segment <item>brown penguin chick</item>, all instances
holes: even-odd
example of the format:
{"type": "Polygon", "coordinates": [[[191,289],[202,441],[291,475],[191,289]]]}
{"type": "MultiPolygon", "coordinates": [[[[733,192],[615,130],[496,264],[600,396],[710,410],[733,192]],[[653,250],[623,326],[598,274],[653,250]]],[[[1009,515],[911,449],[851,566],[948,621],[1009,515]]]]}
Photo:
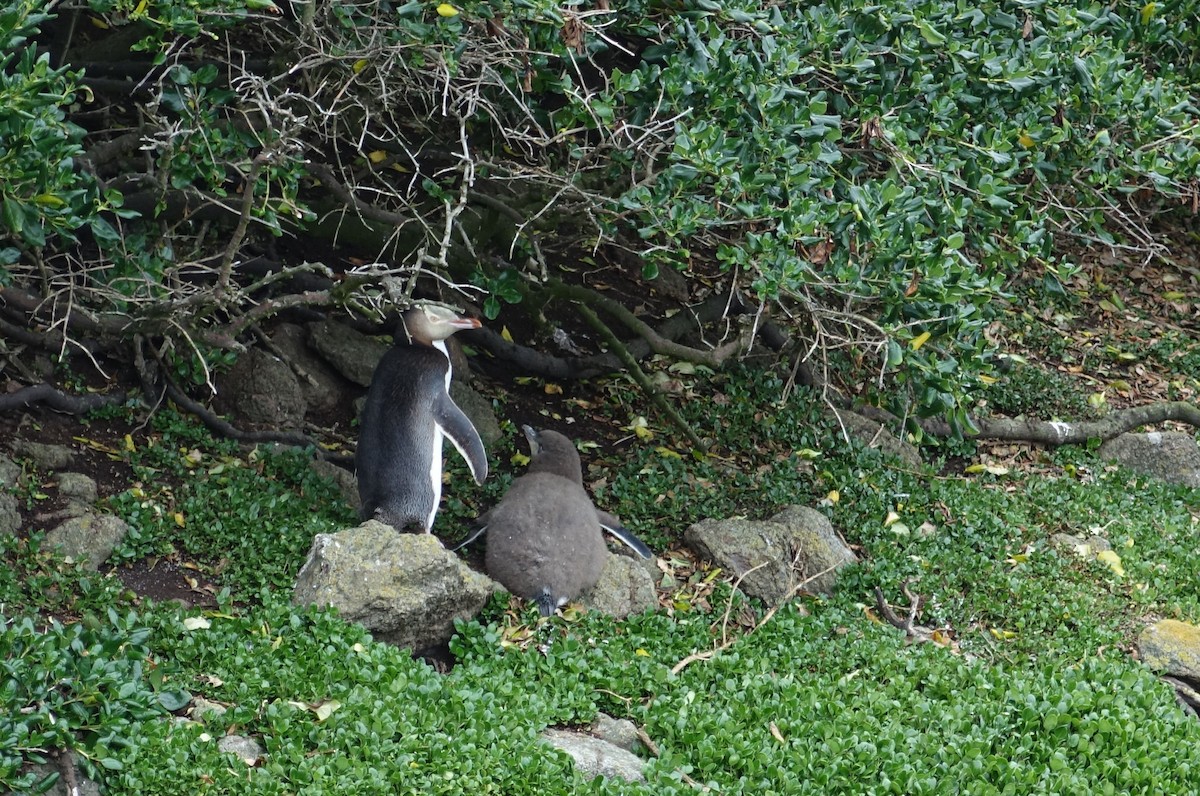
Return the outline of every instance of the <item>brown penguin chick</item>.
{"type": "Polygon", "coordinates": [[[526,425],[523,429],[531,444],[532,456],[527,472],[515,479],[499,504],[488,513],[486,563],[487,572],[510,592],[537,604],[542,615],[547,617],[568,601],[577,597],[595,585],[609,554],[603,538],[595,507],[583,487],[581,461],[573,442],[562,434],[550,430],[536,431],[526,425]]]}
{"type": "Polygon", "coordinates": [[[448,394],[451,375],[445,340],[459,330],[479,328],[479,320],[463,317],[438,305],[419,305],[404,311],[394,347],[388,351],[375,369],[360,420],[360,431],[355,461],[361,505],[360,519],[378,519],[402,531],[412,528],[430,533],[439,506],[442,484],[443,438],[449,438],[468,464],[475,481],[482,483],[488,471],[486,452],[476,429],[448,394]]]}

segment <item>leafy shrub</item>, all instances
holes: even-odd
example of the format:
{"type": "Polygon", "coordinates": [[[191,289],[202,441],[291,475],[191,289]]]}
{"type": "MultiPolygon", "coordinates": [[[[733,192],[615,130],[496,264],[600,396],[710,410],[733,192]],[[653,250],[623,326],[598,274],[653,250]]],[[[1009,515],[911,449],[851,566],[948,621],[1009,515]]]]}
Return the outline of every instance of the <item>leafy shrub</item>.
{"type": "Polygon", "coordinates": [[[9,281],[5,267],[19,259],[18,249],[2,247],[6,243],[42,248],[58,234],[72,241],[76,230],[96,218],[98,195],[92,181],[78,170],[76,160],[81,153],[82,130],[67,120],[67,109],[75,99],[79,74],[66,67],[52,68],[49,54],[39,50],[29,39],[37,35],[39,25],[50,18],[41,0],[6,0],[0,4],[0,234],[0,286],[9,281]]]}
{"type": "Polygon", "coordinates": [[[35,787],[37,775],[20,773],[24,762],[44,763],[49,750],[72,749],[86,773],[93,777],[122,768],[121,756],[135,741],[140,728],[147,722],[187,703],[188,695],[169,686],[149,654],[149,631],[134,614],[122,616],[110,609],[106,619],[93,618],[66,626],[54,621],[43,630],[33,618],[0,619],[0,739],[0,785],[22,790],[35,787]]]}
{"type": "Polygon", "coordinates": [[[129,455],[140,485],[110,498],[109,504],[132,528],[114,554],[126,560],[178,550],[209,564],[220,564],[222,582],[249,597],[265,587],[289,588],[316,534],[353,521],[353,516],[337,488],[310,469],[308,455],[297,451],[253,451],[244,458],[238,455],[235,442],[212,440],[196,421],[184,421],[175,413],[161,412],[156,422],[163,433],[129,455]]]}

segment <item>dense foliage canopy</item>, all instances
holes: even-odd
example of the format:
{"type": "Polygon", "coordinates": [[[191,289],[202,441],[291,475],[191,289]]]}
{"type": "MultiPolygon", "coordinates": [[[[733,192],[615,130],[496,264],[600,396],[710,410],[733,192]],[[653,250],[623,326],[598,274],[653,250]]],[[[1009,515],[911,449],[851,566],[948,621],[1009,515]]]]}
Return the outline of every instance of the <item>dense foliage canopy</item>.
{"type": "Polygon", "coordinates": [[[0,275],[12,322],[63,322],[57,346],[86,333],[153,338],[178,374],[200,379],[255,324],[292,305],[341,307],[372,318],[412,292],[419,272],[469,287],[489,317],[535,293],[548,276],[589,266],[588,252],[607,245],[637,253],[647,282],[667,267],[693,274],[718,266],[728,285],[747,287],[831,362],[845,384],[886,386],[892,403],[965,423],[973,389],[991,368],[984,330],[1013,277],[1033,278],[1056,292],[1073,269],[1054,242],[1064,234],[1157,252],[1147,226],[1164,211],[1194,212],[1200,197],[1197,2],[967,3],[933,0],[895,6],[860,0],[791,4],[698,0],[558,5],[550,2],[273,2],[269,0],[106,0],[53,8],[41,0],[3,0],[0,4],[0,275]],[[339,262],[308,262],[311,251],[345,251],[339,262]]]}

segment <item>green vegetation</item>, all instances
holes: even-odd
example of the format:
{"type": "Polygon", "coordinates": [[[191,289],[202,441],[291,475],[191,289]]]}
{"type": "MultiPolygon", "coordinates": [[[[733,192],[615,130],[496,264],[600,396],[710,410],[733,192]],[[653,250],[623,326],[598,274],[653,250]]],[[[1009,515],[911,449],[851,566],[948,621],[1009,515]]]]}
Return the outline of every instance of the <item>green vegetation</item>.
{"type": "MultiPolygon", "coordinates": [[[[690,600],[697,582],[681,583],[673,608],[618,622],[596,615],[550,620],[524,645],[512,643],[505,612],[494,607],[478,622],[462,623],[451,647],[458,664],[444,675],[321,610],[291,607],[277,548],[262,536],[261,527],[288,528],[290,514],[271,515],[241,528],[258,542],[238,549],[236,571],[277,574],[226,576],[233,591],[211,612],[146,603],[130,614],[128,597],[105,579],[38,552],[36,542],[8,544],[0,591],[6,623],[0,735],[21,739],[0,770],[0,784],[22,788],[15,763],[46,756],[33,750],[70,745],[112,793],[193,793],[198,779],[223,793],[355,792],[694,793],[686,777],[724,792],[871,793],[1184,793],[1200,788],[1200,724],[1183,716],[1167,688],[1124,652],[1147,614],[1200,621],[1200,583],[1194,566],[1193,493],[1104,468],[1083,450],[1043,456],[1032,473],[938,479],[841,442],[832,428],[814,426],[809,400],[755,412],[778,387],[775,375],[750,370],[704,383],[709,395],[733,399],[716,431],[725,444],[752,439],[727,461],[672,456],[646,440],[609,470],[610,499],[648,539],[669,540],[700,516],[766,512],[837,489],[841,498],[825,510],[863,557],[830,600],[805,599],[770,616],[719,581],[702,600],[690,600]],[[536,734],[550,724],[587,724],[599,710],[638,721],[660,749],[644,785],[583,782],[564,755],[540,747],[536,734]],[[901,634],[865,611],[876,585],[901,606],[903,581],[929,600],[921,622],[944,630],[946,644],[906,644],[901,634]],[[1121,558],[1124,574],[1048,542],[1054,532],[1084,536],[1101,528],[1121,558]],[[267,754],[251,769],[216,747],[230,727],[260,740],[267,754]],[[734,622],[735,642],[716,656],[670,671],[688,655],[715,647],[726,610],[762,625],[752,632],[734,622]],[[191,693],[228,708],[184,724],[165,719],[191,693]],[[38,611],[86,616],[81,625],[44,624],[38,611]],[[814,457],[779,457],[812,444],[814,457]],[[70,691],[53,686],[69,676],[79,683],[70,691]]],[[[299,496],[321,493],[303,467],[225,461],[230,449],[168,414],[130,459],[173,486],[173,507],[188,505],[181,494],[222,496],[226,518],[263,504],[265,489],[299,496]],[[179,463],[192,449],[205,453],[199,467],[179,463]]]]}
{"type": "Polygon", "coordinates": [[[156,413],[153,423],[161,433],[150,437],[143,447],[126,452],[138,483],[127,491],[109,499],[109,509],[129,523],[132,529],[114,556],[130,560],[177,550],[221,571],[220,583],[242,594],[254,594],[264,587],[286,589],[291,585],[316,533],[336,530],[355,518],[336,488],[309,468],[310,455],[294,450],[271,451],[256,449],[243,457],[234,443],[210,439],[196,420],[185,420],[172,410],[156,413]]]}
{"type": "MultiPolygon", "coordinates": [[[[100,1],[60,19],[35,0],[2,0],[0,40],[10,43],[0,67],[1,279],[28,291],[70,285],[75,302],[102,310],[159,345],[183,383],[204,383],[198,361],[226,362],[239,335],[287,305],[337,306],[374,319],[392,303],[380,278],[422,267],[487,291],[480,303],[487,318],[547,300],[546,277],[597,265],[579,252],[610,241],[638,253],[646,285],[665,267],[708,279],[714,267],[798,319],[795,329],[825,358],[850,364],[838,377],[852,385],[885,373],[873,400],[914,415],[942,415],[963,429],[996,354],[983,333],[1015,285],[1036,285],[1045,296],[1062,296],[1076,268],[1055,237],[1143,246],[1151,223],[1190,203],[1200,176],[1194,2],[957,3],[930,0],[893,7],[862,0],[801,4],[790,11],[761,0],[638,2],[595,14],[545,1],[509,3],[300,4],[286,13],[271,0],[100,1]],[[241,271],[264,236],[291,236],[401,263],[291,294],[286,279],[241,271]],[[112,49],[144,95],[135,103],[106,81],[78,91],[80,73],[108,74],[112,49]],[[88,226],[96,246],[77,247],[74,232],[88,226]],[[71,119],[86,112],[90,134],[71,119]]],[[[282,263],[314,277],[334,277],[332,263],[282,263]]]]}

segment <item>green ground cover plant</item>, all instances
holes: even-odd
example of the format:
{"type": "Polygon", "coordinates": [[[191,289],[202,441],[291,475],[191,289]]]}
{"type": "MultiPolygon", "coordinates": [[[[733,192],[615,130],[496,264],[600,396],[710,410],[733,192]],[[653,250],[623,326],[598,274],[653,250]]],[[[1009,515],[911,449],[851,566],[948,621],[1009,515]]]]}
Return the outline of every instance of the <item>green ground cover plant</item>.
{"type": "MultiPolygon", "coordinates": [[[[772,615],[719,584],[703,602],[673,601],[674,608],[616,622],[598,614],[556,618],[535,629],[530,644],[512,643],[512,618],[498,600],[479,622],[461,623],[451,647],[458,663],[445,675],[322,611],[289,605],[287,589],[268,585],[247,602],[227,592],[212,611],[146,603],[129,615],[129,597],[94,575],[37,553],[36,543],[8,547],[8,560],[81,595],[72,605],[3,583],[6,640],[5,673],[4,707],[9,716],[35,716],[49,703],[25,688],[33,647],[54,649],[42,681],[78,674],[88,709],[30,746],[70,745],[97,766],[108,793],[189,793],[201,786],[232,794],[377,792],[424,793],[692,793],[697,781],[719,792],[1002,794],[1190,792],[1200,786],[1200,725],[1180,712],[1169,689],[1124,652],[1145,614],[1200,621],[1200,584],[1191,566],[1194,491],[1147,481],[1099,463],[1084,449],[1043,456],[1037,472],[947,477],[906,467],[828,436],[810,470],[793,468],[720,482],[728,500],[660,513],[656,527],[664,540],[711,509],[717,516],[749,505],[760,488],[778,489],[778,505],[836,488],[842,497],[825,509],[863,558],[829,599],[805,599],[772,615]],[[599,710],[638,721],[659,748],[644,784],[582,781],[564,756],[538,744],[542,727],[588,723],[599,710]],[[930,600],[921,621],[944,629],[953,645],[906,644],[901,633],[872,615],[874,587],[898,603],[903,581],[930,600]],[[1049,544],[1051,533],[1085,534],[1102,526],[1118,552],[1124,572],[1049,544]],[[267,754],[253,769],[216,747],[230,727],[261,742],[267,754]],[[187,700],[184,694],[204,697],[228,709],[183,724],[164,715],[187,700]],[[66,627],[41,620],[38,611],[72,610],[103,617],[66,627]],[[690,655],[716,647],[732,614],[731,645],[673,672],[690,655]]],[[[649,503],[662,485],[722,477],[710,460],[665,456],[649,441],[647,458],[630,456],[610,473],[614,497],[648,525],[656,514],[621,484],[642,477],[641,500],[649,503]]],[[[798,404],[774,409],[772,442],[783,448],[812,440],[811,410],[798,404]]],[[[717,393],[750,397],[774,387],[773,376],[746,372],[714,386],[717,393]]],[[[755,413],[733,411],[728,434],[762,434],[755,413]]],[[[285,468],[274,475],[290,489],[308,477],[285,468]]],[[[0,783],[23,789],[11,757],[0,783]]],[[[236,480],[228,487],[258,493],[261,482],[236,480]]],[[[183,446],[162,445],[166,462],[183,446]]],[[[779,452],[770,446],[756,455],[770,461],[779,452]]]]}

